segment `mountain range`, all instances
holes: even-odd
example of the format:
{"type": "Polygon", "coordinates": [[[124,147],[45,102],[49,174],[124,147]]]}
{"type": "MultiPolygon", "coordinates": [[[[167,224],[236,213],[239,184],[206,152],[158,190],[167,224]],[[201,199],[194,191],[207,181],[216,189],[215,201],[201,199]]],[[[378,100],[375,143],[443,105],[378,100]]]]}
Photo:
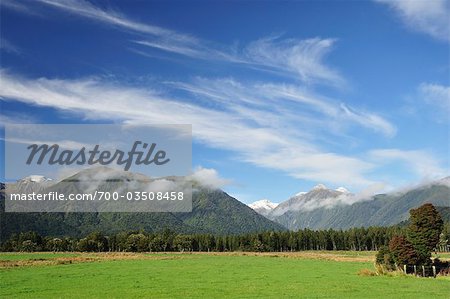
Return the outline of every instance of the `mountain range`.
{"type": "MultiPolygon", "coordinates": [[[[35,231],[44,236],[68,236],[79,237],[84,236],[93,231],[100,231],[106,234],[124,231],[133,231],[142,230],[153,232],[169,229],[177,232],[190,233],[209,233],[225,235],[230,234],[240,234],[260,231],[281,230],[286,230],[283,226],[264,217],[222,190],[205,187],[199,182],[193,181],[192,212],[181,213],[159,212],[148,213],[142,212],[135,213],[119,212],[43,212],[21,213],[4,213],[5,194],[1,191],[0,212],[0,240],[4,240],[12,234],[27,231],[35,231]]],[[[90,178],[94,175],[98,177],[99,168],[82,171],[59,182],[44,179],[36,180],[37,176],[25,178],[14,183],[11,187],[29,191],[38,190],[44,192],[51,190],[58,190],[63,187],[67,190],[77,190],[80,176],[90,178]]],[[[152,179],[139,174],[135,174],[128,172],[116,172],[105,181],[109,190],[116,190],[126,183],[136,179],[152,181],[152,179]]],[[[176,178],[169,177],[164,180],[175,180],[176,178]]],[[[5,187],[2,183],[3,191],[5,187]]]]}
{"type": "MultiPolygon", "coordinates": [[[[431,203],[436,206],[445,207],[450,207],[450,177],[441,180],[405,191],[388,194],[381,194],[373,196],[363,196],[351,193],[342,187],[335,190],[329,189],[322,185],[318,185],[308,192],[302,192],[277,205],[270,209],[265,209],[261,214],[291,230],[296,230],[304,228],[317,229],[345,229],[353,227],[384,226],[388,226],[397,224],[408,219],[410,209],[415,208],[425,203],[431,203]]],[[[272,206],[268,200],[265,207],[272,206]]]]}
{"type": "MultiPolygon", "coordinates": [[[[0,217],[0,242],[13,234],[26,231],[35,231],[44,236],[65,236],[82,237],[93,231],[100,231],[107,234],[123,231],[131,231],[144,230],[150,232],[155,232],[167,229],[183,233],[208,233],[225,235],[277,230],[296,230],[304,228],[317,229],[345,229],[353,227],[384,226],[395,225],[408,220],[409,210],[428,202],[440,207],[450,207],[450,177],[427,185],[401,192],[364,197],[350,192],[344,188],[330,189],[320,184],[307,192],[300,192],[280,204],[275,204],[266,199],[253,203],[248,206],[219,189],[204,186],[200,181],[191,181],[193,188],[191,212],[154,212],[150,213],[140,212],[71,212],[71,206],[64,212],[5,213],[4,208],[5,203],[4,184],[1,184],[0,217]]],[[[7,186],[27,192],[37,191],[42,192],[53,190],[79,191],[81,178],[92,180],[108,172],[107,179],[97,187],[109,190],[122,189],[123,185],[134,180],[150,183],[156,180],[143,175],[126,172],[112,172],[108,169],[97,168],[82,171],[60,181],[53,180],[40,176],[29,176],[7,186]]],[[[171,182],[183,181],[187,178],[168,177],[159,179],[171,182]]]]}

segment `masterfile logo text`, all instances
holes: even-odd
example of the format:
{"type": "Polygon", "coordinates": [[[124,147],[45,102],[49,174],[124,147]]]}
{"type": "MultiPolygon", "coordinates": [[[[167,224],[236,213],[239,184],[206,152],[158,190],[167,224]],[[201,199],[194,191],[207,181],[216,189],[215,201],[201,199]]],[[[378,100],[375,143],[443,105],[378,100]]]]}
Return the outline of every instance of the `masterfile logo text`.
{"type": "Polygon", "coordinates": [[[190,211],[192,207],[191,199],[192,185],[190,179],[192,160],[192,130],[190,125],[116,125],[95,124],[84,125],[28,124],[18,125],[5,126],[5,177],[7,181],[6,189],[7,197],[5,210],[11,212],[112,212],[116,211],[133,212],[183,212],[190,211]]]}

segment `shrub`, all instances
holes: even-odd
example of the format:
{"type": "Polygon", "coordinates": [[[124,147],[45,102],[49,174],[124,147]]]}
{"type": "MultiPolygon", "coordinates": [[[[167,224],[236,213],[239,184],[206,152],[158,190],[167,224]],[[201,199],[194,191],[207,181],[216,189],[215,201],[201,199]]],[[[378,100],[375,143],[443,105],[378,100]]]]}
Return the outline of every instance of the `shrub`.
{"type": "Polygon", "coordinates": [[[395,263],[393,259],[392,255],[388,247],[386,246],[381,246],[376,256],[376,266],[383,266],[388,270],[393,269],[395,268],[394,263],[395,263]]]}
{"type": "Polygon", "coordinates": [[[391,254],[393,261],[397,266],[410,265],[414,265],[418,263],[419,259],[418,255],[415,249],[409,240],[403,236],[394,236],[389,243],[389,250],[391,254]]]}
{"type": "Polygon", "coordinates": [[[376,276],[377,274],[378,273],[371,270],[364,268],[365,269],[361,269],[358,273],[359,276],[376,276]]]}

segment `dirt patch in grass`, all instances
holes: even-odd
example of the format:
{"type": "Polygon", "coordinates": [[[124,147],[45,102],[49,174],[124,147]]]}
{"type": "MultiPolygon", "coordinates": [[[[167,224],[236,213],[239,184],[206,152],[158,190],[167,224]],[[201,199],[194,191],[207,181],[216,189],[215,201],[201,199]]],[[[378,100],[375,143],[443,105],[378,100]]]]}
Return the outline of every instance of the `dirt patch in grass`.
{"type": "MultiPolygon", "coordinates": [[[[369,255],[365,254],[357,255],[358,254],[350,255],[345,252],[338,252],[340,251],[332,252],[323,252],[305,251],[303,252],[232,252],[226,253],[220,252],[206,253],[212,255],[239,256],[252,256],[273,257],[306,259],[325,260],[344,262],[375,262],[375,255],[369,255]]],[[[199,254],[205,254],[204,252],[199,254]]]]}
{"type": "Polygon", "coordinates": [[[143,260],[145,259],[158,260],[177,259],[184,258],[180,255],[153,254],[141,253],[119,252],[109,253],[81,253],[77,256],[67,257],[43,258],[20,260],[0,260],[0,268],[12,268],[19,267],[38,266],[61,265],[78,263],[106,261],[129,260],[143,260]]]}
{"type": "Polygon", "coordinates": [[[92,262],[96,260],[95,258],[85,257],[62,257],[58,258],[38,259],[16,260],[12,261],[13,260],[0,260],[0,268],[13,268],[17,267],[38,266],[59,265],[76,263],[85,262],[92,262]]]}
{"type": "Polygon", "coordinates": [[[358,273],[359,276],[377,276],[378,274],[374,271],[364,268],[364,269],[359,270],[358,273]]]}

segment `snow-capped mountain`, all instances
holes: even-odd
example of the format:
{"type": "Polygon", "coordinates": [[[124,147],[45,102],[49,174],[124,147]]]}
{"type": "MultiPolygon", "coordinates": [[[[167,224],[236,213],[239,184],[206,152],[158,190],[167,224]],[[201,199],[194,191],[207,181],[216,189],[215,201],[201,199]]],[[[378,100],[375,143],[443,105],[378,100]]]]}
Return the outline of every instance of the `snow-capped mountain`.
{"type": "Polygon", "coordinates": [[[437,184],[443,185],[449,187],[450,187],[450,176],[449,176],[447,177],[446,177],[438,181],[437,180],[437,184]]]}
{"type": "Polygon", "coordinates": [[[336,191],[344,193],[350,193],[349,190],[348,190],[344,187],[337,187],[339,188],[335,189],[336,191]]]}
{"type": "Polygon", "coordinates": [[[298,192],[298,193],[294,195],[297,196],[303,195],[309,192],[304,191],[300,191],[302,192],[298,192]]]}
{"type": "Polygon", "coordinates": [[[311,189],[311,191],[326,190],[327,190],[327,187],[326,186],[322,184],[319,184],[315,186],[311,189]]]}
{"type": "Polygon", "coordinates": [[[248,206],[260,214],[266,216],[274,209],[279,205],[276,203],[274,203],[267,199],[263,199],[258,201],[257,201],[250,204],[248,206]]]}
{"type": "Polygon", "coordinates": [[[317,186],[307,193],[299,196],[294,196],[286,201],[279,204],[267,217],[272,220],[279,223],[292,230],[307,228],[314,229],[347,229],[353,227],[384,226],[394,225],[409,218],[409,209],[416,208],[425,203],[431,203],[437,207],[450,207],[450,177],[426,183],[404,190],[399,190],[386,194],[372,194],[365,192],[353,194],[344,188],[328,189],[321,185],[317,186]]]}
{"type": "Polygon", "coordinates": [[[10,186],[23,193],[26,193],[39,192],[45,188],[50,186],[55,183],[52,179],[41,175],[31,175],[17,181],[16,183],[9,185],[10,186]]]}
{"type": "Polygon", "coordinates": [[[31,175],[29,176],[24,178],[19,181],[27,182],[31,182],[40,183],[45,182],[52,181],[52,179],[41,175],[31,175]]]}
{"type": "Polygon", "coordinates": [[[274,209],[270,213],[269,218],[279,216],[289,211],[304,211],[313,210],[317,208],[325,207],[334,205],[338,203],[348,197],[353,196],[345,187],[340,187],[335,190],[329,189],[323,184],[319,184],[314,187],[308,192],[300,192],[295,195],[287,200],[281,203],[274,209]]]}
{"type": "Polygon", "coordinates": [[[271,219],[277,216],[279,216],[289,211],[298,211],[302,210],[307,211],[323,207],[332,206],[339,203],[352,196],[353,196],[346,188],[340,187],[335,190],[329,189],[324,184],[318,184],[312,188],[309,192],[299,192],[287,200],[279,204],[276,204],[266,199],[260,200],[248,205],[251,208],[262,215],[266,216],[271,219]]]}

